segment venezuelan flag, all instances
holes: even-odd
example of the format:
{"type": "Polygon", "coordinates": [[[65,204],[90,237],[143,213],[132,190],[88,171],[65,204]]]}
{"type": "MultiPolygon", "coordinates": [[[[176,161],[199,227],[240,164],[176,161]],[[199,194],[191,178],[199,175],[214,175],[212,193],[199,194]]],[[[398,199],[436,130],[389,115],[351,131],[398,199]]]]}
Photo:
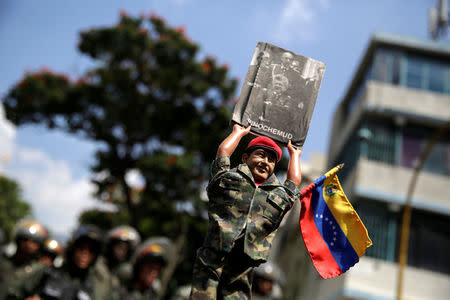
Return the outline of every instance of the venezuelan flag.
{"type": "Polygon", "coordinates": [[[345,195],[340,184],[336,173],[341,169],[343,165],[339,165],[328,172],[313,182],[302,190],[300,221],[300,227],[305,244],[314,265],[321,277],[325,279],[332,278],[340,275],[358,262],[360,257],[364,254],[366,249],[372,245],[367,230],[345,195]]]}

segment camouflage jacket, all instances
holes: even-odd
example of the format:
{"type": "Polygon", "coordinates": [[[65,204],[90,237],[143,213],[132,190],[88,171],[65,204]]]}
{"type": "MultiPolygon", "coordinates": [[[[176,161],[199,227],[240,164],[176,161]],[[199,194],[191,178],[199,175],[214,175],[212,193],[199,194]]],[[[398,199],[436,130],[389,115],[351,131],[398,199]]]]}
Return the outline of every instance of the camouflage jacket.
{"type": "Polygon", "coordinates": [[[265,182],[257,187],[250,170],[246,164],[241,164],[236,168],[230,169],[230,157],[219,157],[213,162],[211,172],[212,177],[207,188],[209,203],[209,222],[208,231],[204,245],[220,251],[231,251],[235,240],[241,233],[245,233],[244,252],[255,260],[267,260],[275,233],[283,217],[292,206],[294,201],[299,198],[300,192],[296,185],[290,180],[286,180],[284,184],[280,183],[274,174],[265,182]]]}

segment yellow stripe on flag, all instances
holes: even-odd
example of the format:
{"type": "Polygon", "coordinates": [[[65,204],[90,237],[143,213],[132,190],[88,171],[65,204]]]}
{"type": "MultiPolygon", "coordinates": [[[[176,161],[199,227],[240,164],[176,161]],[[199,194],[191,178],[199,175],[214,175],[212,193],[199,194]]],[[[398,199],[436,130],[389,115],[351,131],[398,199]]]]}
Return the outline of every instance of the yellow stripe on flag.
{"type": "Polygon", "coordinates": [[[326,178],[323,184],[323,195],[328,207],[342,230],[351,244],[358,256],[361,257],[364,253],[366,249],[372,245],[372,242],[369,237],[367,230],[354,209],[348,200],[341,186],[336,173],[341,167],[336,167],[325,174],[326,178]]]}

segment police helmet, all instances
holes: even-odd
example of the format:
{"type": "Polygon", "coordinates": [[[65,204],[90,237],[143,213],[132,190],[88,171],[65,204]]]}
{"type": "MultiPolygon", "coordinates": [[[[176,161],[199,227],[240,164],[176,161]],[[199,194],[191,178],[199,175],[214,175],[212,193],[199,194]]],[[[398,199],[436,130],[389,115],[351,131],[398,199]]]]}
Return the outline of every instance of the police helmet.
{"type": "Polygon", "coordinates": [[[133,227],[125,225],[123,225],[114,228],[108,232],[107,237],[107,244],[110,244],[109,245],[115,241],[122,241],[127,242],[130,246],[132,250],[134,250],[140,242],[141,239],[139,233],[133,227]]]}
{"type": "Polygon", "coordinates": [[[93,249],[94,249],[97,255],[101,252],[103,244],[103,239],[101,230],[95,225],[88,224],[86,225],[82,225],[75,230],[72,235],[68,243],[66,254],[70,258],[75,245],[81,241],[85,241],[86,240],[90,242],[94,245],[93,249]]]}
{"type": "Polygon", "coordinates": [[[14,235],[16,242],[21,239],[30,239],[40,244],[42,244],[48,236],[48,232],[43,225],[35,221],[29,220],[23,220],[18,223],[14,231],[14,235]]]}
{"type": "Polygon", "coordinates": [[[150,260],[155,261],[159,261],[163,266],[167,265],[168,261],[168,257],[172,256],[172,250],[173,246],[171,241],[165,237],[155,237],[145,240],[136,250],[133,259],[133,264],[135,268],[139,265],[145,261],[149,261],[150,260]]]}
{"type": "Polygon", "coordinates": [[[273,282],[280,281],[282,276],[282,273],[278,266],[271,262],[267,262],[262,264],[254,269],[254,276],[257,277],[263,278],[269,280],[273,282]]]}
{"type": "Polygon", "coordinates": [[[43,253],[51,255],[53,257],[61,256],[63,253],[63,248],[61,243],[55,239],[51,238],[49,238],[45,240],[42,246],[41,251],[43,253]]]}

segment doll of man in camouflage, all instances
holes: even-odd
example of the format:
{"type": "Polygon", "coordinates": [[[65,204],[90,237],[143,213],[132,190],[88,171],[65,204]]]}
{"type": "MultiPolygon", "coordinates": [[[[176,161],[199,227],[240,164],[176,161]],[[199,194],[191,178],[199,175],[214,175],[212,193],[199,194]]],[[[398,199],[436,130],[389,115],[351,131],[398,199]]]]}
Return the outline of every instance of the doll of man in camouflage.
{"type": "Polygon", "coordinates": [[[272,241],[283,217],[300,196],[299,188],[301,180],[300,160],[301,150],[293,147],[290,141],[287,146],[290,157],[288,167],[286,181],[282,185],[273,173],[277,162],[281,160],[282,150],[272,139],[261,136],[253,139],[248,145],[242,156],[242,164],[230,170],[230,157],[243,137],[250,132],[250,126],[246,128],[235,124],[232,132],[219,146],[216,157],[211,168],[211,178],[207,188],[207,192],[209,200],[209,217],[208,232],[203,245],[198,250],[194,268],[191,294],[190,299],[249,299],[251,295],[251,277],[253,269],[268,259],[272,241]]]}

